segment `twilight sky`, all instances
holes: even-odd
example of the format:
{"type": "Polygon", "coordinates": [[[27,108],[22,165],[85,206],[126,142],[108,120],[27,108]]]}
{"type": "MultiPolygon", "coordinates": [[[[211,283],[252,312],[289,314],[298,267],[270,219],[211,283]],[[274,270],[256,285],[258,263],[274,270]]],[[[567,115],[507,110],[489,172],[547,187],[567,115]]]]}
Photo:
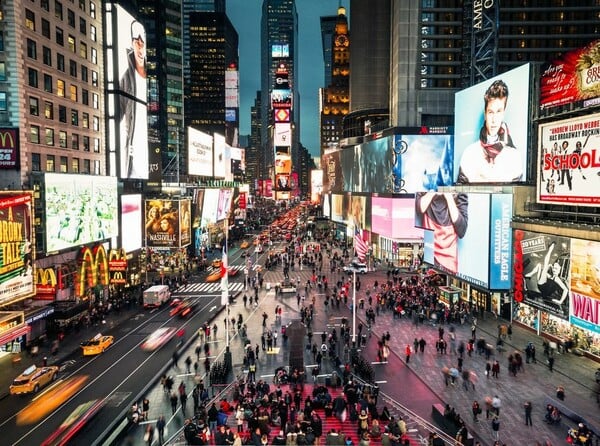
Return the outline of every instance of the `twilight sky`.
{"type": "MultiPolygon", "coordinates": [[[[313,156],[319,156],[318,99],[318,89],[324,86],[322,48],[320,30],[320,16],[337,15],[339,0],[296,0],[299,25],[298,86],[301,97],[301,134],[300,140],[313,156]]],[[[260,88],[260,26],[263,0],[227,0],[227,14],[239,35],[240,77],[240,134],[250,134],[250,108],[253,104],[256,93],[260,88]]],[[[349,0],[341,0],[341,5],[345,7],[347,16],[349,16],[349,0]]]]}

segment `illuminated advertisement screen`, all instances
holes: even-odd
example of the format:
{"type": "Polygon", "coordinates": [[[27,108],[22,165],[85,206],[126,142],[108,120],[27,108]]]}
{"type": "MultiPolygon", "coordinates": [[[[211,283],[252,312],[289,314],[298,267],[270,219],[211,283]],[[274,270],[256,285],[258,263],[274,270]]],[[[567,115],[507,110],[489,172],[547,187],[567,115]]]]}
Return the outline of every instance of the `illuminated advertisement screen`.
{"type": "Polygon", "coordinates": [[[423,238],[423,229],[415,227],[415,209],[414,198],[389,198],[373,196],[371,200],[371,223],[373,232],[382,236],[394,239],[415,239],[419,240],[423,238]]]}
{"type": "Polygon", "coordinates": [[[228,218],[229,213],[231,209],[233,194],[233,189],[226,188],[228,189],[219,189],[217,212],[216,217],[218,222],[225,219],[228,218]]]}
{"type": "Polygon", "coordinates": [[[2,230],[0,234],[0,303],[5,304],[12,301],[35,295],[34,267],[35,251],[33,237],[33,196],[31,192],[22,192],[0,192],[0,226],[2,230]]]}
{"type": "Polygon", "coordinates": [[[599,62],[597,55],[600,48],[600,40],[595,40],[585,47],[568,52],[547,66],[542,72],[540,80],[540,105],[541,109],[549,108],[588,99],[589,103],[583,106],[593,105],[597,103],[594,99],[600,95],[600,77],[598,76],[599,62]]]}
{"type": "Polygon", "coordinates": [[[188,172],[190,175],[209,176],[213,176],[213,136],[190,127],[188,127],[188,138],[187,142],[188,150],[188,172]]]}
{"type": "Polygon", "coordinates": [[[271,179],[267,179],[264,181],[265,195],[267,197],[271,197],[273,192],[273,182],[271,179]]]}
{"type": "Polygon", "coordinates": [[[217,222],[217,210],[219,198],[219,189],[206,189],[204,193],[204,201],[202,213],[202,228],[209,224],[213,224],[217,222]]]}
{"type": "Polygon", "coordinates": [[[45,173],[45,179],[46,248],[47,252],[57,251],[114,237],[118,235],[118,218],[117,177],[45,173]]]}
{"type": "Polygon", "coordinates": [[[155,248],[162,247],[175,248],[180,246],[180,222],[179,201],[168,199],[153,199],[145,201],[145,226],[146,246],[155,248]]]}
{"type": "Polygon", "coordinates": [[[598,206],[600,202],[600,177],[597,173],[600,165],[600,114],[594,114],[575,118],[539,125],[538,136],[539,145],[538,153],[539,173],[537,183],[537,202],[557,204],[571,204],[583,206],[598,206]]]}
{"type": "Polygon", "coordinates": [[[289,123],[290,121],[290,113],[291,113],[289,109],[275,109],[273,113],[274,118],[274,122],[279,123],[289,123]]]}
{"type": "Polygon", "coordinates": [[[321,202],[320,198],[323,192],[323,170],[313,169],[315,170],[311,170],[311,187],[310,191],[311,197],[311,203],[319,203],[321,202]]]}
{"type": "Polygon", "coordinates": [[[192,227],[197,228],[201,226],[201,221],[203,209],[205,189],[195,189],[193,195],[192,203],[193,207],[192,206],[193,211],[192,215],[193,219],[192,227]]]}
{"type": "Polygon", "coordinates": [[[147,107],[146,46],[147,40],[144,26],[118,4],[114,6],[117,16],[117,26],[114,30],[113,40],[116,44],[116,62],[119,75],[118,113],[118,122],[121,144],[119,152],[120,162],[120,174],[122,178],[148,179],[149,171],[149,165],[147,119],[147,107]]]}
{"type": "Polygon", "coordinates": [[[179,235],[180,247],[188,246],[191,242],[191,225],[192,221],[191,210],[191,200],[181,200],[178,202],[179,206],[179,214],[180,218],[179,225],[180,230],[179,235]]]}
{"type": "Polygon", "coordinates": [[[224,136],[220,134],[215,133],[213,138],[214,144],[214,177],[221,178],[225,178],[226,174],[226,145],[226,141],[224,136]]]}
{"type": "Polygon", "coordinates": [[[484,287],[488,287],[488,272],[490,241],[490,198],[489,194],[461,193],[442,193],[430,191],[417,193],[415,201],[415,226],[421,228],[429,230],[433,233],[433,245],[425,245],[425,258],[433,259],[432,264],[441,271],[452,274],[468,282],[484,287]],[[450,213],[458,216],[454,219],[450,218],[450,213]]]}
{"type": "Polygon", "coordinates": [[[600,304],[600,242],[575,239],[571,239],[571,247],[570,308],[570,312],[569,319],[572,324],[579,327],[596,333],[600,333],[600,322],[594,309],[599,308],[600,304]]]}
{"type": "Polygon", "coordinates": [[[343,190],[366,193],[393,193],[398,194],[434,190],[441,186],[452,185],[453,154],[452,145],[453,136],[445,133],[418,133],[423,130],[419,128],[410,128],[406,129],[398,129],[401,133],[382,137],[343,149],[341,155],[343,190]]]}
{"type": "Polygon", "coordinates": [[[287,109],[292,108],[292,89],[277,89],[272,91],[271,98],[273,108],[285,108],[287,109]]]}
{"type": "Polygon", "coordinates": [[[291,123],[275,123],[274,138],[274,146],[280,146],[287,147],[291,146],[291,123]]]}
{"type": "Polygon", "coordinates": [[[489,273],[489,289],[510,289],[512,282],[512,232],[511,223],[512,219],[513,199],[512,194],[491,194],[490,211],[490,240],[489,273]]]}
{"type": "Polygon", "coordinates": [[[290,191],[292,187],[291,183],[291,179],[289,173],[284,173],[286,174],[277,174],[276,177],[276,190],[279,191],[290,191]]]}
{"type": "Polygon", "coordinates": [[[342,193],[344,190],[343,185],[344,187],[341,159],[341,150],[337,150],[323,155],[322,157],[321,164],[324,171],[323,184],[324,192],[327,193],[331,192],[334,193],[342,193]]]}
{"type": "Polygon", "coordinates": [[[454,178],[457,184],[487,183],[510,183],[527,181],[527,148],[529,121],[529,103],[530,65],[526,64],[489,79],[455,94],[454,178]]]}
{"type": "Polygon", "coordinates": [[[272,58],[288,58],[289,56],[289,44],[273,44],[271,49],[272,53],[272,58]]]}
{"type": "Polygon", "coordinates": [[[513,280],[514,299],[518,303],[522,302],[552,314],[563,319],[567,319],[569,314],[570,257],[570,239],[563,237],[520,230],[515,230],[513,235],[514,239],[513,280]]]}
{"type": "Polygon", "coordinates": [[[0,169],[15,169],[19,168],[19,130],[16,128],[0,128],[0,169]]]}
{"type": "Polygon", "coordinates": [[[121,195],[121,247],[127,252],[131,252],[140,249],[142,246],[142,198],[140,194],[134,194],[130,195],[121,195]]]}
{"type": "Polygon", "coordinates": [[[322,212],[323,216],[331,219],[331,198],[330,194],[325,194],[323,195],[322,196],[322,212]]]}
{"type": "Polygon", "coordinates": [[[275,162],[275,173],[278,174],[289,174],[291,171],[291,159],[287,158],[276,157],[275,162]]]}
{"type": "Polygon", "coordinates": [[[331,220],[335,222],[345,223],[348,219],[348,215],[350,195],[331,194],[331,220]]]}

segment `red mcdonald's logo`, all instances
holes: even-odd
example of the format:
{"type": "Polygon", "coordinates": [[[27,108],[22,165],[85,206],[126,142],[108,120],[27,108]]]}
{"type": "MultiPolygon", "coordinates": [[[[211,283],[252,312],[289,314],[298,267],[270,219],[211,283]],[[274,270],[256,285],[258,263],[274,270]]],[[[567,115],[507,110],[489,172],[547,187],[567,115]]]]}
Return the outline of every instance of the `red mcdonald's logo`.
{"type": "Polygon", "coordinates": [[[85,247],[80,252],[80,264],[77,284],[76,289],[76,295],[81,297],[85,295],[86,287],[90,288],[99,284],[104,285],[109,285],[109,277],[108,260],[105,248],[101,245],[97,245],[92,249],[85,247]]]}
{"type": "Polygon", "coordinates": [[[36,294],[55,294],[56,292],[57,280],[55,272],[53,268],[36,268],[36,294]]]}
{"type": "Polygon", "coordinates": [[[109,252],[109,259],[108,263],[109,267],[109,271],[113,272],[116,271],[120,271],[122,272],[127,270],[127,255],[125,250],[121,248],[122,249],[111,249],[109,252]]]}

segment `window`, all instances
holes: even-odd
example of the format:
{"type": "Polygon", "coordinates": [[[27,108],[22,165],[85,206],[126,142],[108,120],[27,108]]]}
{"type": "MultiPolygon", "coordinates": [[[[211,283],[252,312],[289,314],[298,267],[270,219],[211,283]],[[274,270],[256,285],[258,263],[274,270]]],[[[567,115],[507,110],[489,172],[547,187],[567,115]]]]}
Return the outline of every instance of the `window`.
{"type": "Polygon", "coordinates": [[[44,11],[49,11],[49,0],[41,0],[40,4],[42,9],[46,10],[44,11]]]}
{"type": "Polygon", "coordinates": [[[65,72],[65,59],[63,54],[57,53],[57,69],[62,72],[65,72]]]}
{"type": "Polygon", "coordinates": [[[74,173],[79,173],[79,158],[72,158],[71,164],[72,166],[71,171],[74,173]]]}
{"type": "Polygon", "coordinates": [[[87,23],[85,19],[81,17],[80,16],[79,23],[79,30],[81,34],[86,35],[87,31],[87,23]]]}
{"type": "Polygon", "coordinates": [[[79,135],[77,134],[72,134],[71,137],[71,148],[75,150],[79,150],[79,135]]]}
{"type": "Polygon", "coordinates": [[[82,65],[81,66],[81,80],[84,82],[88,82],[88,69],[86,66],[82,65]]]}
{"type": "Polygon", "coordinates": [[[6,92],[0,92],[0,111],[6,111],[7,109],[7,96],[6,92]]]}
{"type": "Polygon", "coordinates": [[[52,53],[51,49],[45,46],[43,46],[43,62],[45,65],[52,66],[52,53]]]}
{"type": "Polygon", "coordinates": [[[88,106],[89,104],[89,91],[86,89],[82,89],[82,104],[88,106]]]}
{"type": "Polygon", "coordinates": [[[73,28],[75,28],[75,13],[71,9],[67,9],[68,25],[73,28]]]}
{"type": "Polygon", "coordinates": [[[29,86],[37,88],[38,86],[38,71],[30,67],[29,69],[28,67],[28,84],[29,86]]]}
{"type": "Polygon", "coordinates": [[[93,70],[92,71],[92,84],[94,87],[98,87],[98,72],[93,70]]]}
{"type": "Polygon", "coordinates": [[[92,105],[94,109],[99,109],[99,95],[95,93],[92,93],[92,105]]]}
{"type": "Polygon", "coordinates": [[[83,173],[88,174],[90,173],[90,160],[88,159],[84,159],[83,162],[83,173]]]}
{"type": "Polygon", "coordinates": [[[59,79],[57,79],[57,96],[61,97],[65,97],[65,83],[63,80],[59,79]]]}
{"type": "Polygon", "coordinates": [[[62,29],[58,27],[56,27],[55,36],[56,43],[62,46],[64,46],[64,34],[62,29]]]}
{"type": "Polygon", "coordinates": [[[41,171],[41,155],[38,153],[32,153],[31,156],[31,165],[32,171],[41,171]]]}
{"type": "Polygon", "coordinates": [[[65,149],[67,148],[67,132],[65,131],[59,131],[59,147],[65,149]]]}
{"type": "Polygon", "coordinates": [[[76,44],[75,37],[74,37],[71,35],[69,35],[67,39],[68,45],[69,48],[71,52],[76,53],[76,44]]]}
{"type": "Polygon", "coordinates": [[[78,126],[79,124],[79,120],[78,111],[74,109],[72,109],[71,112],[71,125],[78,126]]]}
{"type": "Polygon", "coordinates": [[[96,17],[96,6],[94,2],[90,2],[90,16],[95,19],[96,17]]]}
{"type": "Polygon", "coordinates": [[[33,31],[35,31],[35,13],[32,11],[26,8],[25,13],[25,24],[27,28],[33,31]]]}
{"type": "Polygon", "coordinates": [[[0,30],[0,51],[4,51],[4,35],[2,30],[0,30]]]}
{"type": "Polygon", "coordinates": [[[45,135],[46,145],[53,146],[54,146],[54,129],[48,128],[46,128],[45,131],[45,135]]]}
{"type": "Polygon", "coordinates": [[[32,59],[37,59],[37,49],[36,42],[33,40],[28,38],[27,41],[27,56],[32,59]]]}
{"type": "Polygon", "coordinates": [[[96,48],[91,48],[91,61],[93,64],[97,64],[97,52],[96,48]]]}
{"type": "Polygon", "coordinates": [[[45,101],[44,104],[44,115],[46,119],[54,120],[53,119],[53,103],[48,101],[45,101]]]}
{"type": "Polygon", "coordinates": [[[6,81],[6,65],[4,61],[0,61],[0,81],[6,81]]]}
{"type": "Polygon", "coordinates": [[[73,85],[71,85],[70,88],[70,97],[72,101],[77,102],[78,98],[78,90],[77,86],[73,85]]]}
{"type": "Polygon", "coordinates": [[[41,22],[42,26],[42,35],[47,38],[49,39],[51,38],[50,23],[49,21],[43,18],[42,18],[41,22]]]}
{"type": "Polygon", "coordinates": [[[61,156],[60,159],[60,172],[63,173],[67,173],[68,171],[68,158],[65,156],[61,156]]]}
{"type": "Polygon", "coordinates": [[[76,78],[78,73],[77,68],[77,62],[73,60],[70,60],[69,67],[70,65],[70,71],[69,69],[70,76],[74,77],[76,78]]]}
{"type": "Polygon", "coordinates": [[[79,51],[80,57],[84,58],[82,59],[87,59],[87,44],[83,42],[80,42],[80,47],[79,51]]]}
{"type": "Polygon", "coordinates": [[[89,128],[89,114],[85,112],[82,112],[82,127],[85,128],[89,128]]]}
{"type": "Polygon", "coordinates": [[[53,155],[46,155],[46,171],[49,172],[54,172],[55,170],[55,156],[53,155]]]}
{"type": "Polygon", "coordinates": [[[94,25],[90,25],[90,36],[92,41],[96,42],[97,40],[97,31],[95,26],[94,25]]]}
{"type": "Polygon", "coordinates": [[[94,175],[100,175],[100,160],[94,160],[94,175]]]}
{"type": "Polygon", "coordinates": [[[39,116],[39,99],[35,97],[29,97],[29,105],[30,111],[29,109],[30,114],[35,116],[39,116]]]}
{"type": "Polygon", "coordinates": [[[60,1],[55,1],[55,17],[61,20],[63,19],[63,8],[62,3],[58,2],[60,1]]]}
{"type": "Polygon", "coordinates": [[[98,131],[100,130],[100,119],[98,116],[94,116],[93,119],[93,130],[97,132],[98,131]]]}
{"type": "Polygon", "coordinates": [[[59,121],[62,123],[66,123],[67,121],[67,110],[65,106],[61,105],[59,105],[59,121]]]}
{"type": "Polygon", "coordinates": [[[44,91],[47,92],[52,93],[53,89],[53,79],[51,75],[45,74],[44,75],[44,91]]]}
{"type": "Polygon", "coordinates": [[[89,152],[90,150],[90,141],[89,136],[84,136],[83,135],[82,140],[83,151],[89,152]]]}
{"type": "Polygon", "coordinates": [[[96,153],[100,153],[100,139],[96,138],[93,138],[94,148],[94,152],[96,153]]]}
{"type": "Polygon", "coordinates": [[[79,9],[84,12],[86,11],[86,4],[85,0],[79,0],[79,9]]]}
{"type": "Polygon", "coordinates": [[[32,125],[30,128],[30,142],[32,143],[39,144],[40,140],[40,127],[38,126],[32,125]]]}

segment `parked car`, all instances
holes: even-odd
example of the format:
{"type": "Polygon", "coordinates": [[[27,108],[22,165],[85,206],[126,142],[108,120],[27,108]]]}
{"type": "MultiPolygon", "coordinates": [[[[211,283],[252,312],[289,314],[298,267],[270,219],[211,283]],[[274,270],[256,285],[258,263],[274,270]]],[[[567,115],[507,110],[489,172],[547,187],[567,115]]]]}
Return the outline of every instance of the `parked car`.
{"type": "Polygon", "coordinates": [[[366,264],[361,262],[355,261],[354,261],[349,264],[343,267],[343,271],[349,274],[356,273],[364,274],[368,272],[368,268],[366,264]]]}

